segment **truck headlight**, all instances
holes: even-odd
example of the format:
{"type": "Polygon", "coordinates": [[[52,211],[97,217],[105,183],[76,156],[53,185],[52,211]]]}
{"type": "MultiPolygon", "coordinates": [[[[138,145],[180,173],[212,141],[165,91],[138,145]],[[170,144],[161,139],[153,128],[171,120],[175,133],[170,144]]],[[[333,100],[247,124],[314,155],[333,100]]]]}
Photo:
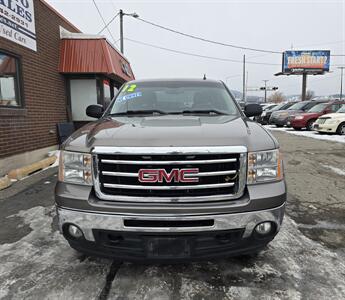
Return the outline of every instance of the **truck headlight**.
{"type": "Polygon", "coordinates": [[[301,120],[304,119],[304,116],[295,116],[296,121],[297,120],[301,120]]]}
{"type": "Polygon", "coordinates": [[[283,177],[283,170],[282,161],[280,153],[278,149],[274,150],[255,152],[248,152],[248,166],[247,183],[252,184],[264,182],[275,181],[281,180],[283,177]]]}
{"type": "Polygon", "coordinates": [[[341,120],[333,119],[326,119],[325,123],[330,124],[335,124],[339,122],[341,120]]]}
{"type": "Polygon", "coordinates": [[[59,169],[59,181],[73,183],[77,184],[92,185],[92,174],[91,165],[92,159],[90,154],[72,152],[62,151],[60,152],[59,169]]]}

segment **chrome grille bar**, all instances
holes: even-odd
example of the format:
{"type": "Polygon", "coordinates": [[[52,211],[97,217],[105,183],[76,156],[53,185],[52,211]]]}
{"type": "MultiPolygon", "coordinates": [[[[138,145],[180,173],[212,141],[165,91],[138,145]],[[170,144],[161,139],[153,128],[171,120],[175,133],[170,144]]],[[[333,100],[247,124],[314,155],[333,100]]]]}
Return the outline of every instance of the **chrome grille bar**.
{"type": "Polygon", "coordinates": [[[149,161],[141,160],[143,161],[123,160],[117,160],[101,159],[102,164],[103,163],[114,164],[119,164],[140,165],[174,165],[195,164],[207,164],[226,163],[235,162],[238,160],[235,158],[231,158],[227,159],[223,159],[205,160],[188,160],[182,161],[184,160],[174,161],[149,161]]]}
{"type": "Polygon", "coordinates": [[[96,147],[92,150],[93,156],[93,173],[95,192],[98,198],[107,201],[119,201],[137,203],[191,203],[221,201],[240,198],[244,193],[247,165],[247,148],[242,146],[223,146],[171,147],[141,147],[96,147]],[[141,184],[137,181],[139,169],[143,168],[148,169],[161,165],[163,169],[181,168],[190,167],[199,167],[199,177],[201,182],[184,185],[169,183],[158,185],[151,183],[141,184]],[[232,178],[216,178],[215,176],[226,176],[227,174],[232,178]],[[130,160],[133,155],[137,155],[134,160],[130,160]],[[150,157],[154,161],[149,161],[146,156],[150,157]],[[235,165],[224,165],[231,162],[235,165]],[[195,155],[192,159],[189,155],[195,155]],[[166,190],[157,190],[161,188],[166,190]],[[173,190],[176,186],[177,190],[173,190]]]}
{"type": "Polygon", "coordinates": [[[103,186],[107,188],[124,189],[148,190],[178,190],[199,189],[220,188],[221,188],[234,186],[235,182],[231,182],[227,183],[215,184],[193,185],[170,186],[158,186],[138,185],[132,185],[118,184],[114,184],[104,183],[103,186]]]}
{"type": "MultiPolygon", "coordinates": [[[[207,172],[201,172],[197,174],[186,174],[186,177],[190,176],[193,177],[198,177],[213,176],[232,175],[236,174],[238,172],[235,170],[227,170],[227,171],[207,172]]],[[[102,174],[108,176],[130,177],[138,177],[138,173],[118,172],[106,171],[102,171],[102,174]]]]}

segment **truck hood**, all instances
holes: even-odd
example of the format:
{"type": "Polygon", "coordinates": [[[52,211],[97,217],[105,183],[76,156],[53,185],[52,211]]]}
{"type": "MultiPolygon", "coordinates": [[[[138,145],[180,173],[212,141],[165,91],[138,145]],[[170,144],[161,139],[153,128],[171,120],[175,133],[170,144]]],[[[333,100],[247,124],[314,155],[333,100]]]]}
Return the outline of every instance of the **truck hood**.
{"type": "Polygon", "coordinates": [[[330,114],[326,114],[322,116],[322,118],[326,118],[339,119],[345,119],[345,113],[332,113],[330,114]]]}
{"type": "Polygon", "coordinates": [[[78,130],[64,143],[63,148],[68,151],[89,152],[96,146],[111,147],[138,147],[142,146],[151,147],[194,146],[246,146],[249,151],[259,151],[277,148],[278,144],[275,138],[260,125],[250,120],[244,120],[240,117],[236,116],[196,116],[174,115],[166,115],[164,116],[130,117],[115,117],[103,119],[88,124],[78,130]]]}
{"type": "Polygon", "coordinates": [[[279,111],[275,111],[272,113],[272,117],[277,117],[275,116],[281,115],[290,116],[302,113],[304,111],[300,110],[277,110],[279,111]]]}
{"type": "Polygon", "coordinates": [[[301,115],[302,116],[306,119],[313,118],[317,118],[323,114],[321,113],[317,113],[309,112],[311,113],[306,112],[306,113],[297,114],[297,115],[301,115]]]}

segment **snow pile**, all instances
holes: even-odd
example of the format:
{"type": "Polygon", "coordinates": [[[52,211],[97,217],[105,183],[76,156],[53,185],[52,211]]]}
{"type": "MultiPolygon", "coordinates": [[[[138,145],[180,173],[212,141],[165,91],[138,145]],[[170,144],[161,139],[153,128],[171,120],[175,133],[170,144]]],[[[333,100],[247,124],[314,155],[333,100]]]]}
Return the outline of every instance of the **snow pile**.
{"type": "Polygon", "coordinates": [[[50,168],[55,167],[59,165],[59,162],[60,150],[56,150],[48,152],[48,156],[50,157],[51,156],[55,156],[57,157],[56,161],[52,165],[47,168],[50,168]]]}
{"type": "Polygon", "coordinates": [[[329,134],[319,134],[318,132],[314,131],[307,131],[305,130],[297,131],[291,128],[287,128],[283,127],[284,128],[278,128],[274,125],[264,125],[265,128],[270,130],[273,131],[281,131],[286,132],[290,134],[301,136],[308,137],[316,139],[321,140],[336,142],[345,143],[345,135],[329,134]]]}

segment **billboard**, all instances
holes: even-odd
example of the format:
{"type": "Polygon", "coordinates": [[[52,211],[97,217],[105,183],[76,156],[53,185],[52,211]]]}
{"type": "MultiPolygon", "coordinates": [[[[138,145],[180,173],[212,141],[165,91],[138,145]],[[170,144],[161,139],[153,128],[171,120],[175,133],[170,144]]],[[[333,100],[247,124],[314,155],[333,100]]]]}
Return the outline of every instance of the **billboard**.
{"type": "Polygon", "coordinates": [[[330,67],[330,50],[292,50],[290,51],[285,51],[283,55],[283,73],[288,73],[292,74],[297,73],[303,73],[307,72],[314,73],[319,73],[328,72],[330,67]]]}
{"type": "Polygon", "coordinates": [[[36,37],[35,24],[34,9],[34,5],[33,0],[0,1],[0,36],[10,40],[16,43],[35,51],[37,51],[36,37]]]}

